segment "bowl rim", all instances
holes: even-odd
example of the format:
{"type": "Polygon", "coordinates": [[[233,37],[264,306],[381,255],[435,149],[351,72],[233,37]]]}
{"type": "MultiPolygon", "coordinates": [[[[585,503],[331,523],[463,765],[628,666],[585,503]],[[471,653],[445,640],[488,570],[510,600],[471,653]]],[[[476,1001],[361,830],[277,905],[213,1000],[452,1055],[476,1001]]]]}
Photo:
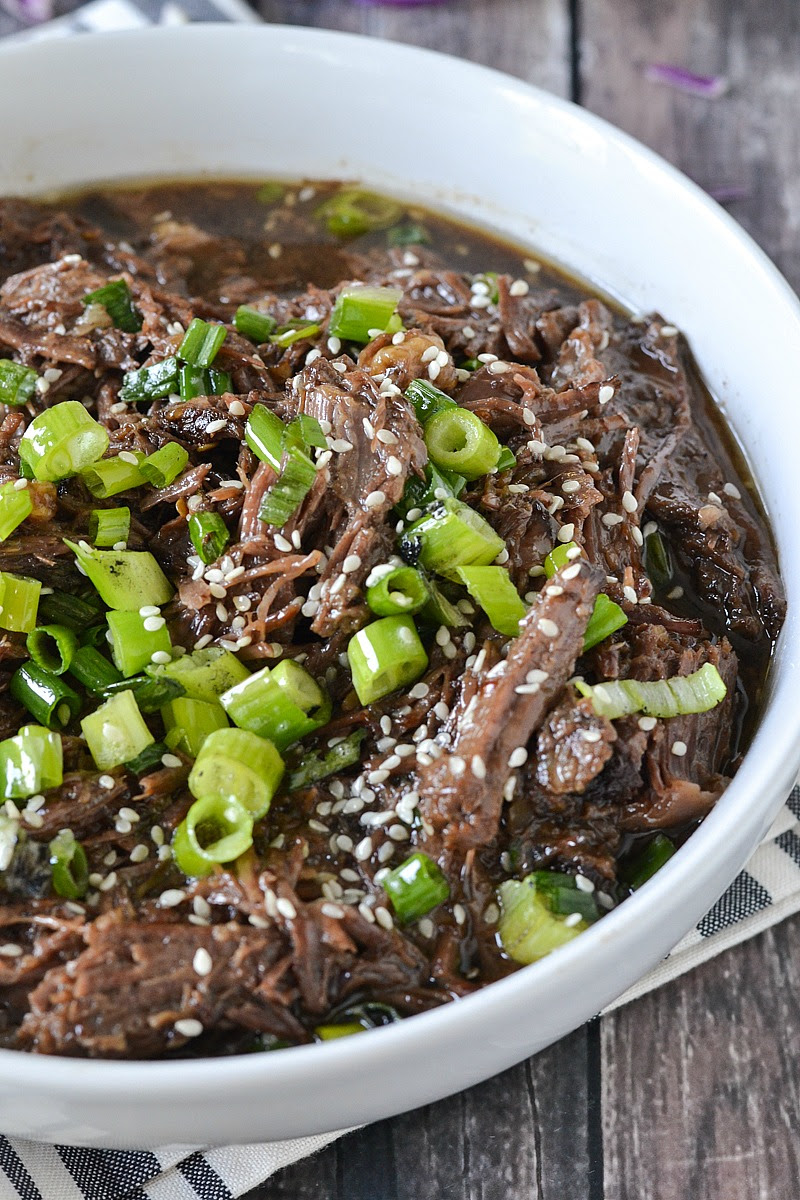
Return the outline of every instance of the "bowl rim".
{"type": "MultiPolygon", "coordinates": [[[[313,1063],[335,1072],[339,1063],[366,1070],[381,1051],[399,1050],[435,1036],[441,1028],[474,1027],[477,1019],[491,1019],[493,1008],[504,998],[523,997],[535,980],[550,981],[605,943],[624,942],[644,914],[670,904],[675,891],[689,888],[718,843],[719,834],[739,819],[756,831],[780,808],[776,801],[753,812],[752,798],[759,790],[787,796],[800,768],[800,744],[795,721],[786,706],[779,708],[774,694],[775,666],[800,681],[800,630],[791,604],[771,665],[768,689],[756,731],[736,775],[715,807],[682,847],[642,889],[568,945],[530,967],[522,968],[466,997],[398,1023],[370,1031],[370,1038],[351,1038],[287,1048],[277,1055],[234,1055],[214,1058],[135,1060],[68,1058],[0,1048],[0,1072],[17,1076],[21,1082],[59,1092],[101,1093],[107,1100],[130,1100],[139,1088],[155,1089],[160,1099],[176,1098],[188,1088],[234,1086],[270,1073],[273,1081],[289,1080],[313,1063]],[[787,664],[789,642],[797,651],[787,664]]],[[[220,25],[199,23],[178,28],[160,28],[81,34],[80,39],[104,49],[120,43],[126,52],[145,51],[155,38],[205,41],[213,36],[218,52],[220,42],[256,38],[280,44],[288,39],[313,51],[332,42],[356,55],[368,47],[394,59],[445,67],[484,89],[518,92],[576,124],[587,127],[618,148],[648,165],[651,173],[706,211],[758,268],[786,311],[793,314],[800,341],[800,301],[776,266],[739,223],[693,181],[644,144],[585,108],[507,73],[434,50],[358,34],[281,24],[220,25]]],[[[0,45],[0,58],[38,57],[59,43],[34,39],[0,45]]],[[[789,693],[790,678],[782,679],[779,691],[789,693]]]]}

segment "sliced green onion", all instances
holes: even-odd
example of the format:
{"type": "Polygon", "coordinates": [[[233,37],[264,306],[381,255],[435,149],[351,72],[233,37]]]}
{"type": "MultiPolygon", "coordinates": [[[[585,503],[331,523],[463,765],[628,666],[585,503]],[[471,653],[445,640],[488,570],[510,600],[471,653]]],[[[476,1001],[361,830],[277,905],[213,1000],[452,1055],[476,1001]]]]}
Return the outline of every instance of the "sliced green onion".
{"type": "Polygon", "coordinates": [[[324,223],[331,234],[342,239],[356,238],[370,232],[387,228],[395,224],[402,215],[402,207],[390,199],[362,189],[354,188],[343,188],[324,200],[315,211],[315,216],[324,223]]]}
{"type": "Polygon", "coordinates": [[[142,317],[135,307],[130,289],[126,281],[120,279],[111,282],[85,295],[82,301],[84,305],[97,304],[104,308],[116,328],[129,333],[139,332],[142,327],[142,317]]]}
{"type": "Polygon", "coordinates": [[[228,719],[224,710],[220,705],[197,700],[189,697],[179,697],[166,704],[160,709],[166,732],[177,730],[180,736],[173,743],[193,758],[197,757],[207,737],[216,730],[228,727],[228,719]]]}
{"type": "Polygon", "coordinates": [[[0,359],[0,403],[12,406],[18,406],[26,404],[34,395],[38,376],[35,370],[8,359],[0,359]]]}
{"type": "Polygon", "coordinates": [[[193,366],[210,367],[227,335],[227,331],[224,325],[210,323],[195,317],[188,327],[177,352],[178,358],[193,366]]]}
{"type": "Polygon", "coordinates": [[[466,485],[466,478],[451,471],[442,471],[430,462],[426,464],[424,477],[412,476],[407,480],[401,502],[397,507],[402,516],[416,508],[425,510],[435,503],[451,497],[458,497],[466,485]]]}
{"type": "Polygon", "coordinates": [[[220,695],[249,677],[250,672],[231,652],[218,647],[209,647],[180,657],[165,665],[148,667],[146,673],[156,679],[164,676],[181,684],[187,697],[217,704],[220,695]]]}
{"type": "Polygon", "coordinates": [[[523,964],[533,963],[576,937],[589,926],[584,919],[574,920],[579,914],[577,907],[572,914],[561,915],[552,912],[547,896],[537,886],[535,874],[521,881],[509,880],[500,885],[498,894],[501,910],[498,933],[504,951],[513,961],[523,964]]]}
{"type": "Polygon", "coordinates": [[[63,756],[61,736],[37,725],[21,727],[17,735],[0,742],[0,788],[5,799],[24,799],[59,786],[63,781],[63,756]]]}
{"type": "Polygon", "coordinates": [[[316,322],[298,318],[278,328],[270,337],[270,342],[285,348],[303,339],[311,339],[320,333],[321,326],[316,322]]]}
{"type": "Polygon", "coordinates": [[[27,485],[17,489],[14,482],[9,482],[0,486],[0,541],[5,541],[16,528],[29,516],[33,509],[33,505],[27,485]]]}
{"type": "Polygon", "coordinates": [[[4,572],[0,572],[0,627],[13,632],[29,633],[36,627],[41,585],[40,581],[4,572]]]}
{"type": "Polygon", "coordinates": [[[519,622],[527,615],[527,609],[512,582],[506,569],[501,566],[478,566],[460,567],[455,570],[455,575],[466,587],[472,597],[483,609],[495,629],[506,636],[515,637],[519,634],[519,622]]]}
{"type": "Polygon", "coordinates": [[[129,762],[134,759],[155,740],[144,721],[132,692],[126,689],[113,696],[81,721],[81,729],[93,759],[99,770],[106,771],[129,762]]]}
{"type": "Polygon", "coordinates": [[[668,545],[662,534],[656,531],[645,538],[644,547],[644,561],[645,569],[654,586],[662,591],[668,587],[674,575],[674,570],[671,553],[668,545]]]}
{"type": "Polygon", "coordinates": [[[517,462],[516,454],[507,446],[501,445],[498,459],[496,465],[496,469],[497,473],[502,473],[513,468],[517,462]]]}
{"type": "Polygon", "coordinates": [[[425,854],[417,852],[387,874],[383,881],[383,887],[391,902],[398,919],[404,924],[416,920],[447,900],[450,894],[448,881],[436,863],[425,854]]]}
{"type": "Polygon", "coordinates": [[[282,199],[286,190],[284,186],[274,181],[268,181],[260,186],[255,194],[255,198],[259,203],[267,205],[277,205],[282,199]]]}
{"type": "Polygon", "coordinates": [[[587,651],[627,624],[627,618],[622,608],[603,593],[597,596],[590,619],[585,629],[583,650],[587,651]]]}
{"type": "Polygon", "coordinates": [[[172,645],[165,618],[158,613],[154,614],[145,608],[145,616],[135,610],[110,610],[107,617],[113,661],[125,677],[132,676],[154,661],[158,662],[161,655],[171,656],[172,645]]]}
{"type": "Polygon", "coordinates": [[[442,625],[452,628],[462,628],[471,624],[470,620],[444,593],[436,584],[429,580],[427,582],[431,593],[430,600],[420,614],[423,620],[438,627],[442,625]]]}
{"type": "Polygon", "coordinates": [[[327,441],[318,420],[302,412],[285,427],[284,436],[284,449],[296,448],[307,453],[313,447],[323,449],[327,448],[327,441]]]}
{"type": "Polygon", "coordinates": [[[533,881],[537,891],[553,914],[567,916],[577,912],[586,922],[594,922],[599,918],[599,912],[594,895],[578,889],[575,876],[565,874],[558,871],[545,870],[532,873],[528,878],[533,881]]]}
{"type": "Polygon", "coordinates": [[[379,616],[388,616],[405,614],[412,615],[425,607],[431,596],[431,590],[423,575],[415,568],[404,566],[392,568],[379,576],[381,577],[366,589],[366,597],[369,608],[379,616]]]}
{"type": "Polygon", "coordinates": [[[479,478],[495,468],[500,452],[498,440],[492,431],[478,416],[468,410],[457,407],[440,411],[431,416],[425,425],[424,436],[430,457],[437,466],[458,473],[470,481],[479,478]]]}
{"type": "Polygon", "coordinates": [[[216,730],[207,737],[200,750],[189,778],[189,788],[197,799],[223,803],[232,799],[239,801],[254,819],[259,819],[266,814],[283,776],[284,764],[274,745],[269,741],[249,731],[230,727],[216,730]]]}
{"type": "Polygon", "coordinates": [[[430,236],[425,227],[414,222],[409,222],[408,224],[396,226],[388,231],[387,242],[390,247],[402,247],[417,245],[429,244],[431,240],[430,236]]]}
{"type": "Polygon", "coordinates": [[[119,396],[121,401],[137,403],[150,401],[179,393],[179,363],[176,357],[172,356],[158,363],[125,373],[119,396]]]}
{"type": "Polygon", "coordinates": [[[141,712],[147,714],[159,711],[167,703],[186,694],[185,690],[179,682],[165,675],[154,677],[145,674],[133,676],[110,684],[104,689],[104,696],[109,697],[123,690],[131,690],[141,712]]]}
{"type": "Polygon", "coordinates": [[[105,548],[112,547],[120,543],[126,543],[130,533],[131,514],[127,505],[112,508],[92,510],[90,514],[89,527],[89,537],[96,547],[105,548]]]}
{"type": "Polygon", "coordinates": [[[575,542],[556,545],[551,552],[545,557],[544,564],[545,575],[548,579],[553,577],[558,571],[572,562],[581,558],[581,550],[575,542]]]}
{"type": "Polygon", "coordinates": [[[151,772],[162,765],[162,758],[167,749],[165,742],[153,742],[132,759],[124,764],[126,770],[138,776],[144,775],[151,772]]]}
{"type": "Polygon", "coordinates": [[[405,616],[390,616],[374,621],[353,635],[348,644],[347,653],[355,690],[362,705],[367,705],[415,681],[427,668],[428,658],[412,620],[405,616]]]}
{"type": "Polygon", "coordinates": [[[162,488],[172,483],[185,468],[189,459],[188,451],[180,444],[173,442],[163,446],[157,451],[145,458],[141,464],[140,469],[143,476],[153,487],[162,488]]]}
{"type": "Polygon", "coordinates": [[[260,460],[268,463],[275,471],[279,472],[283,453],[284,423],[270,410],[261,404],[256,404],[250,412],[245,427],[245,440],[249,448],[260,460]]]}
{"type": "Polygon", "coordinates": [[[78,473],[101,458],[109,446],[108,431],[91,416],[81,402],[69,400],[57,404],[37,415],[24,432],[19,447],[20,460],[24,460],[38,481],[55,482],[78,473]]]}
{"type": "Polygon", "coordinates": [[[409,528],[406,536],[419,539],[420,547],[419,561],[424,566],[443,575],[450,575],[459,567],[490,564],[505,547],[505,543],[484,518],[464,503],[454,499],[447,499],[439,504],[409,528]]]}
{"type": "Polygon", "coordinates": [[[81,476],[87,488],[93,496],[99,499],[105,499],[143,485],[145,481],[140,469],[140,465],[145,456],[139,452],[127,452],[133,455],[136,461],[131,462],[119,455],[101,460],[82,470],[81,476]]]}
{"type": "Polygon", "coordinates": [[[659,833],[639,852],[631,857],[620,872],[620,877],[633,890],[637,890],[652,877],[675,853],[676,849],[672,841],[664,835],[659,833]]]}
{"type": "Polygon", "coordinates": [[[200,877],[210,874],[218,864],[229,862],[239,857],[249,849],[253,840],[253,815],[233,797],[204,796],[192,804],[185,819],[176,829],[172,846],[174,860],[184,874],[191,877],[200,877]]]}
{"type": "Polygon", "coordinates": [[[238,307],[234,317],[233,323],[238,332],[256,343],[261,344],[265,343],[276,328],[277,324],[274,318],[250,306],[243,305],[238,307]]]}
{"type": "Polygon", "coordinates": [[[630,679],[610,681],[593,686],[587,685],[581,680],[576,680],[576,686],[581,694],[590,698],[595,712],[612,720],[641,711],[656,718],[670,718],[680,715],[703,713],[717,706],[727,696],[727,689],[716,667],[707,662],[698,670],[688,675],[650,682],[642,682],[630,679]]]}
{"type": "Polygon", "coordinates": [[[264,667],[221,695],[219,701],[234,724],[268,739],[281,751],[326,723],[330,718],[331,706],[323,690],[302,666],[290,660],[285,660],[273,668],[264,667]]]}
{"type": "Polygon", "coordinates": [[[230,539],[230,535],[223,519],[216,512],[198,512],[190,515],[188,522],[189,536],[195,551],[205,564],[212,563],[221,556],[230,539]]]}
{"type": "Polygon", "coordinates": [[[12,676],[9,687],[10,694],[29,711],[40,725],[58,731],[67,726],[79,713],[81,706],[80,697],[64,680],[32,662],[26,662],[20,666],[12,676]]]}
{"type": "Polygon", "coordinates": [[[361,1024],[353,1022],[353,1023],[328,1024],[315,1027],[314,1032],[315,1036],[321,1041],[333,1040],[362,1033],[366,1031],[367,1027],[361,1024]]]}
{"type": "Polygon", "coordinates": [[[287,784],[287,791],[300,790],[358,763],[361,755],[360,745],[366,735],[366,730],[359,729],[345,737],[325,753],[315,752],[304,756],[300,765],[289,774],[287,784]]]}
{"type": "Polygon", "coordinates": [[[51,868],[52,885],[56,894],[66,899],[75,901],[83,898],[88,890],[89,882],[89,872],[87,858],[84,850],[70,829],[63,829],[49,843],[49,860],[51,868]]]}
{"type": "Polygon", "coordinates": [[[397,288],[356,285],[342,289],[336,300],[329,321],[329,333],[344,340],[365,343],[370,342],[373,330],[385,331],[403,293],[397,288]]]}
{"type": "Polygon", "coordinates": [[[68,670],[78,649],[78,639],[76,633],[65,626],[55,625],[43,625],[35,628],[27,635],[26,644],[29,655],[35,664],[56,675],[60,675],[68,670]]]}
{"type": "Polygon", "coordinates": [[[192,400],[199,396],[222,395],[231,391],[232,381],[229,373],[215,368],[206,368],[187,365],[181,368],[179,375],[179,394],[181,399],[185,401],[192,400]]]}
{"type": "Polygon", "coordinates": [[[104,618],[104,612],[98,597],[87,598],[57,591],[40,596],[39,615],[43,623],[65,625],[74,630],[80,632],[104,618]]]}
{"type": "Polygon", "coordinates": [[[173,588],[153,555],[147,551],[117,551],[92,548],[86,542],[74,543],[64,538],[65,544],[73,551],[78,562],[106,605],[114,609],[137,610],[145,605],[159,607],[173,597],[173,588]]]}
{"type": "Polygon", "coordinates": [[[315,481],[317,472],[313,462],[303,451],[295,447],[287,449],[286,461],[279,479],[273,484],[263,498],[259,512],[260,519],[269,525],[281,527],[289,520],[309,492],[315,481]]]}
{"type": "Polygon", "coordinates": [[[70,664],[69,671],[86,689],[96,695],[101,695],[105,693],[110,685],[120,682],[122,678],[120,672],[94,646],[88,645],[79,648],[74,654],[70,664]]]}
{"type": "Polygon", "coordinates": [[[418,420],[423,426],[435,415],[444,410],[450,411],[459,409],[457,403],[439,389],[425,380],[417,379],[410,382],[404,397],[412,403],[418,420]]]}

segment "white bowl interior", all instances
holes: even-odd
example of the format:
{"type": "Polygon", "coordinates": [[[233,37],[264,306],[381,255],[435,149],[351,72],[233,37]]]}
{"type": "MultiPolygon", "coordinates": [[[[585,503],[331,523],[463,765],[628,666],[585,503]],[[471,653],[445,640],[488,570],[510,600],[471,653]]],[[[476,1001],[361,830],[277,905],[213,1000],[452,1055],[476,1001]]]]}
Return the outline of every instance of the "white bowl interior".
{"type": "Polygon", "coordinates": [[[464,1002],[362,1038],[264,1056],[206,1062],[136,1064],[78,1063],[0,1051],[0,1127],[9,1133],[94,1144],[245,1141],[339,1127],[412,1107],[499,1071],[589,1018],[662,957],[723,890],[765,831],[797,772],[798,592],[800,585],[800,504],[795,484],[800,425],[795,391],[800,373],[800,313],[789,288],[741,229],[695,187],[630,139],[568,104],[483,68],[396,45],[292,28],[211,27],[135,32],[0,49],[2,110],[11,113],[0,158],[0,193],[41,193],[105,180],[185,176],[355,178],[492,227],[574,270],[635,309],[657,309],[687,333],[701,368],[745,446],[777,534],[791,608],[771,678],[771,701],[744,765],[712,815],[659,876],[619,910],[561,952],[464,1002]]]}

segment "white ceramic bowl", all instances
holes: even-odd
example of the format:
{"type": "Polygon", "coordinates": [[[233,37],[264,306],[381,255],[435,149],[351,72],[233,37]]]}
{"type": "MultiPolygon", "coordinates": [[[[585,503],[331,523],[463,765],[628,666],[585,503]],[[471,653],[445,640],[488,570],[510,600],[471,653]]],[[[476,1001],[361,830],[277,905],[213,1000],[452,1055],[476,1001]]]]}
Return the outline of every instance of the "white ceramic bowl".
{"type": "Polygon", "coordinates": [[[170,1143],[244,1142],[322,1131],[384,1116],[442,1097],[517,1062],[587,1020],[663,957],[723,891],[761,838],[795,778],[798,766],[800,555],[797,449],[800,444],[800,307],[785,282],[743,231],[697,188],[643,147],[579,109],[502,75],[457,60],[373,40],[291,28],[206,26],[95,36],[0,49],[0,111],[5,113],[0,192],[35,192],[105,180],[156,176],[351,177],[482,222],[538,249],[640,310],[656,308],[686,331],[705,375],[745,447],[774,523],[789,600],[789,614],[772,672],[769,702],[742,768],[712,814],[654,880],[590,931],[549,958],[465,1000],[366,1036],[270,1054],[215,1060],[141,1063],[85,1062],[0,1051],[0,1130],[58,1142],[128,1146],[170,1143]]]}

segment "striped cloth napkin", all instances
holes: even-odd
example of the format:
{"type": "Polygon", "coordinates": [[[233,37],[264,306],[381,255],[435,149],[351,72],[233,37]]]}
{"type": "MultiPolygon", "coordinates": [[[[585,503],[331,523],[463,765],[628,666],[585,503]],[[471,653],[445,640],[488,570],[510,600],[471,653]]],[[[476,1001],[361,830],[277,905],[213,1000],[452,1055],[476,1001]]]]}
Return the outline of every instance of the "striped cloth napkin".
{"type": "MultiPolygon", "coordinates": [[[[344,1130],[321,1135],[269,1143],[222,1147],[168,1146],[152,1150],[112,1150],[50,1145],[0,1136],[0,1200],[235,1200],[290,1163],[314,1153],[348,1131],[344,1130]]],[[[656,968],[609,1006],[606,1013],[673,979],[724,950],[751,937],[800,910],[800,787],[795,788],[752,860],[704,918],[656,968]]],[[[74,33],[144,27],[151,24],[173,25],[193,21],[258,21],[253,11],[241,0],[94,0],[71,14],[13,35],[20,40],[68,36],[74,33]]]]}

